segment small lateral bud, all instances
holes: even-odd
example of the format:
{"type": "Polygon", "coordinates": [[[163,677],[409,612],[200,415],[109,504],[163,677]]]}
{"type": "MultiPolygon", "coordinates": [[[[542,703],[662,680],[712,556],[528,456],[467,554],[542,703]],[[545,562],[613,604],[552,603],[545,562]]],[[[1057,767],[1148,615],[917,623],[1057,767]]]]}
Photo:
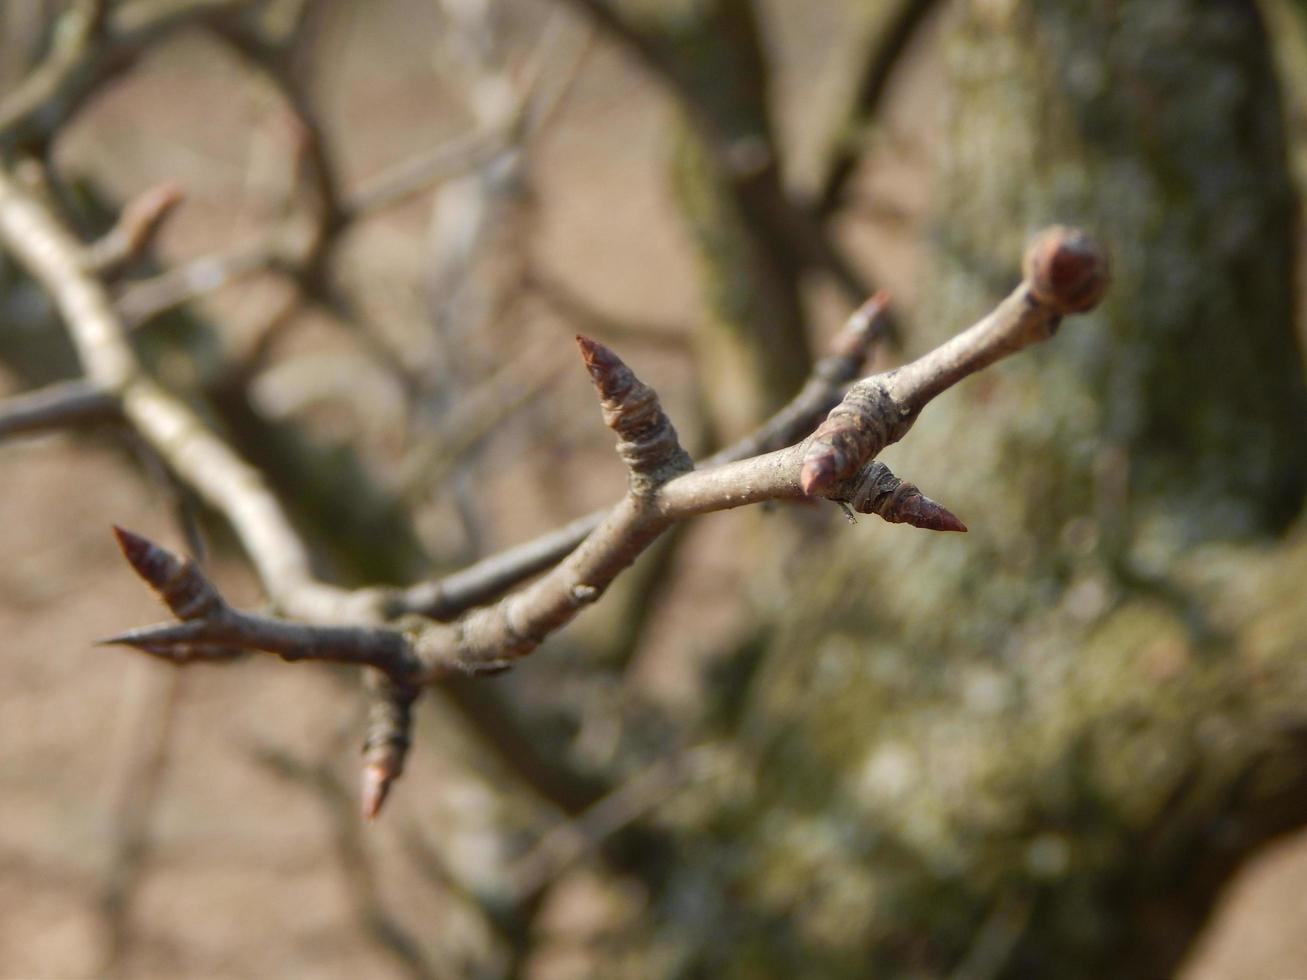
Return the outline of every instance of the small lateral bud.
{"type": "Polygon", "coordinates": [[[361,808],[364,819],[373,820],[380,813],[394,782],[403,772],[407,754],[411,744],[412,707],[419,693],[418,687],[398,683],[384,675],[373,673],[368,676],[369,700],[369,718],[363,749],[364,762],[361,777],[361,808]]]}
{"type": "Polygon", "coordinates": [[[821,495],[841,480],[851,477],[864,464],[900,436],[910,422],[888,394],[879,378],[869,378],[852,386],[839,405],[834,408],[814,433],[805,453],[800,472],[800,485],[807,495],[821,495]]]}
{"type": "Polygon", "coordinates": [[[372,821],[378,816],[389,794],[390,788],[402,769],[402,762],[396,763],[390,757],[395,753],[387,753],[388,757],[367,762],[363,767],[361,782],[361,808],[364,819],[372,821]]]}
{"type": "Polygon", "coordinates": [[[583,336],[577,336],[576,341],[587,369],[599,393],[604,421],[619,437],[618,452],[630,471],[632,491],[638,494],[647,494],[663,482],[693,468],[693,463],[679,443],[674,427],[663,411],[655,391],[641,381],[615,353],[603,344],[583,336]]]}
{"type": "Polygon", "coordinates": [[[193,562],[181,558],[139,534],[114,525],[113,530],[116,541],[130,565],[179,619],[190,620],[202,618],[220,611],[224,604],[216,590],[193,562]]]}
{"type": "Polygon", "coordinates": [[[865,466],[851,482],[847,503],[858,513],[874,514],[891,523],[902,523],[928,530],[956,532],[967,532],[966,526],[946,508],[923,494],[915,484],[898,478],[883,462],[873,461],[865,466]]]}
{"type": "Polygon", "coordinates": [[[1088,312],[1099,303],[1110,281],[1109,259],[1103,248],[1082,230],[1064,226],[1053,226],[1039,233],[1028,246],[1023,265],[1024,275],[1035,298],[1065,314],[1088,312]]]}
{"type": "Polygon", "coordinates": [[[800,473],[800,482],[804,493],[811,496],[820,494],[835,483],[839,475],[836,463],[829,452],[818,455],[811,455],[804,460],[800,473]]]}

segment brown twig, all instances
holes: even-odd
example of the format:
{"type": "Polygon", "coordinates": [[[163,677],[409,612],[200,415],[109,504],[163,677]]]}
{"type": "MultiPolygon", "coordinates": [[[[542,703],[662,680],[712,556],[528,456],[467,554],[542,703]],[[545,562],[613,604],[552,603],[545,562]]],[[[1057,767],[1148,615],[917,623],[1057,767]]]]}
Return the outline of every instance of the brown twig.
{"type": "Polygon", "coordinates": [[[98,976],[121,976],[132,939],[132,911],[146,870],[152,845],[151,822],[156,811],[171,751],[183,680],[179,673],[137,674],[122,707],[128,723],[127,743],[113,787],[111,818],[114,835],[109,863],[97,901],[108,937],[98,976]]]}
{"type": "Polygon", "coordinates": [[[524,900],[538,894],[579,860],[601,847],[603,843],[676,795],[677,791],[695,775],[697,759],[693,748],[669,754],[642,771],[578,815],[547,831],[531,849],[515,861],[509,872],[516,893],[524,900]]]}
{"type": "MultiPolygon", "coordinates": [[[[584,337],[577,340],[631,479],[628,494],[572,553],[539,581],[448,624],[416,621],[393,628],[380,626],[383,594],[373,591],[348,592],[319,583],[311,574],[305,547],[258,476],[188,410],[142,372],[103,286],[83,268],[81,245],[29,194],[0,170],[0,239],[50,292],[64,316],[90,381],[118,397],[124,416],[182,478],[231,520],[277,604],[302,622],[244,613],[231,608],[195,566],[136,536],[121,531],[118,538],[134,568],[183,622],[131,631],[113,639],[176,662],[229,656],[238,648],[260,649],[293,660],[322,660],[374,667],[393,682],[369,748],[367,807],[374,811],[400,767],[408,728],[407,712],[416,688],[456,674],[479,674],[506,669],[602,595],[615,578],[672,524],[696,515],[766,500],[818,494],[863,510],[940,529],[960,529],[959,522],[895,480],[873,456],[904,435],[927,402],[963,377],[1052,334],[1063,314],[1092,307],[1106,286],[1106,260],[1081,233],[1055,228],[1035,241],[1027,257],[1025,282],[983,321],[916,361],[857,384],[812,438],[780,450],[695,472],[655,394],[609,349],[584,337]]],[[[851,341],[842,356],[862,359],[866,337],[851,341]]]]}
{"type": "Polygon", "coordinates": [[[128,203],[123,209],[116,224],[108,233],[86,247],[83,258],[86,269],[106,279],[111,279],[127,264],[138,257],[150,246],[165,220],[183,200],[185,194],[176,182],[168,182],[146,191],[128,203]]]}
{"type": "MultiPolygon", "coordinates": [[[[177,307],[259,272],[280,272],[297,279],[303,276],[305,269],[325,262],[335,239],[353,223],[400,204],[442,182],[480,168],[500,156],[517,141],[533,135],[566,91],[545,85],[542,76],[537,87],[525,89],[504,119],[455,137],[398,162],[365,179],[352,189],[336,190],[334,178],[319,176],[316,180],[323,228],[306,249],[286,221],[252,238],[222,250],[193,259],[157,275],[128,285],[115,299],[120,314],[129,326],[136,326],[177,307]]],[[[283,71],[268,70],[267,77],[284,92],[288,107],[301,119],[303,132],[308,137],[315,174],[331,174],[322,139],[310,116],[298,115],[306,109],[305,100],[283,71]]],[[[245,34],[225,31],[224,36],[253,64],[260,64],[259,53],[245,34]]]]}
{"type": "Polygon", "coordinates": [[[902,438],[928,401],[963,378],[1010,354],[1050,337],[1056,330],[1063,315],[1089,310],[1099,301],[1108,283],[1107,257],[1084,233],[1072,229],[1051,227],[1031,242],[1024,264],[1025,281],[994,312],[966,332],[955,337],[927,355],[895,371],[869,378],[853,386],[815,433],[804,453],[801,481],[805,493],[820,493],[853,475],[857,469],[886,446],[902,438]]]}
{"type": "MultiPolygon", "coordinates": [[[[962,530],[957,519],[899,482],[873,456],[906,433],[930,399],[972,373],[1053,334],[1065,313],[1082,311],[1103,292],[1107,274],[1105,257],[1082,233],[1056,227],[1038,238],[1027,255],[1026,280],[985,319],[912,363],[858,383],[814,437],[784,449],[706,470],[688,471],[689,462],[655,396],[610,350],[580,338],[581,351],[601,397],[606,422],[619,436],[619,451],[631,474],[630,491],[574,552],[538,582],[448,624],[417,624],[404,631],[364,627],[317,627],[237,613],[222,603],[206,618],[133,631],[105,642],[125,643],[165,657],[172,649],[187,657],[198,646],[238,644],[272,652],[289,659],[317,659],[373,666],[405,685],[428,684],[459,673],[485,673],[506,669],[600,597],[620,572],[673,523],[697,515],[763,501],[816,495],[939,530],[962,530]]],[[[209,601],[197,586],[195,603],[209,601]]]]}
{"type": "Polygon", "coordinates": [[[325,585],[315,580],[306,548],[257,470],[245,463],[181,401],[173,397],[142,371],[104,285],[82,267],[83,245],[8,174],[0,169],[0,239],[54,299],[66,323],[89,383],[117,399],[123,416],[211,506],[228,517],[255,564],[274,601],[294,615],[317,620],[355,617],[362,612],[349,593],[325,585]]]}
{"type": "Polygon", "coordinates": [[[52,384],[43,388],[13,396],[0,403],[0,439],[102,422],[118,417],[117,401],[114,396],[92,383],[81,380],[71,380],[52,384]]]}

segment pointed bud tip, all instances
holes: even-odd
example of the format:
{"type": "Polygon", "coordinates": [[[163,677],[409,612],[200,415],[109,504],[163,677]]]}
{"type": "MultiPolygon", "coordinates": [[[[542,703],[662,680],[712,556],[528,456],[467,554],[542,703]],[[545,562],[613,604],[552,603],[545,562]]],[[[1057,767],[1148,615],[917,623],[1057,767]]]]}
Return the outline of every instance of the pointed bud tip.
{"type": "Polygon", "coordinates": [[[113,525],[113,534],[124,556],[138,576],[156,590],[162,589],[167,581],[185,564],[179,557],[147,538],[117,525],[113,525]]]}
{"type": "Polygon", "coordinates": [[[912,495],[903,512],[903,522],[921,529],[945,532],[966,532],[967,528],[959,518],[942,505],[921,493],[913,485],[912,495]]]}
{"type": "Polygon", "coordinates": [[[366,821],[374,821],[379,814],[389,794],[390,787],[395,777],[391,773],[390,769],[384,762],[370,762],[363,767],[361,786],[361,803],[362,815],[366,821]]]}
{"type": "Polygon", "coordinates": [[[587,369],[602,398],[607,399],[617,398],[635,382],[634,376],[624,362],[606,345],[582,335],[577,335],[576,340],[587,369]]]}
{"type": "Polygon", "coordinates": [[[615,367],[621,367],[623,363],[612,350],[600,342],[588,337],[577,334],[575,340],[586,364],[593,375],[596,370],[610,370],[615,367]]]}
{"type": "Polygon", "coordinates": [[[131,549],[150,545],[149,541],[142,536],[119,525],[111,524],[111,530],[121,550],[125,552],[131,549]]]}
{"type": "Polygon", "coordinates": [[[933,529],[938,531],[966,533],[968,529],[965,524],[947,509],[940,507],[937,523],[933,529]]]}
{"type": "Polygon", "coordinates": [[[147,570],[151,557],[161,549],[146,537],[115,524],[112,528],[112,533],[121,552],[137,573],[149,581],[150,576],[147,570]]]}
{"type": "Polygon", "coordinates": [[[872,317],[878,314],[889,306],[891,298],[890,293],[886,290],[882,289],[877,291],[869,298],[864,303],[861,308],[861,312],[868,317],[872,317]]]}

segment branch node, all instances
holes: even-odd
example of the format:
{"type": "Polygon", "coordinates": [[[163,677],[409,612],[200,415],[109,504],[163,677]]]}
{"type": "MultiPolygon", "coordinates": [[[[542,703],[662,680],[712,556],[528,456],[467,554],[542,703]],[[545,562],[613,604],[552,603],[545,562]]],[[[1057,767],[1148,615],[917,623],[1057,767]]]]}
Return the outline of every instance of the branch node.
{"type": "Polygon", "coordinates": [[[912,418],[904,413],[891,396],[880,375],[856,383],[816,430],[806,450],[800,474],[801,487],[807,495],[822,495],[840,481],[848,478],[886,446],[898,440],[911,424],[912,418]]]}

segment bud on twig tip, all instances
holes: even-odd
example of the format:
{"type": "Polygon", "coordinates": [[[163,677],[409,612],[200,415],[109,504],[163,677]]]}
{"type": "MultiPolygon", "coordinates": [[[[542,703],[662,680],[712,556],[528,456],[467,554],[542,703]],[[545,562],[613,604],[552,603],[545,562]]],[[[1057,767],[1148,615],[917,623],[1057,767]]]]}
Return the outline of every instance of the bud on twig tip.
{"type": "Polygon", "coordinates": [[[1023,272],[1032,292],[1036,298],[1064,314],[1088,312],[1099,303],[1110,281],[1109,261],[1105,250],[1087,234],[1079,229],[1063,226],[1052,226],[1039,233],[1031,242],[1026,252],[1023,272]]]}

